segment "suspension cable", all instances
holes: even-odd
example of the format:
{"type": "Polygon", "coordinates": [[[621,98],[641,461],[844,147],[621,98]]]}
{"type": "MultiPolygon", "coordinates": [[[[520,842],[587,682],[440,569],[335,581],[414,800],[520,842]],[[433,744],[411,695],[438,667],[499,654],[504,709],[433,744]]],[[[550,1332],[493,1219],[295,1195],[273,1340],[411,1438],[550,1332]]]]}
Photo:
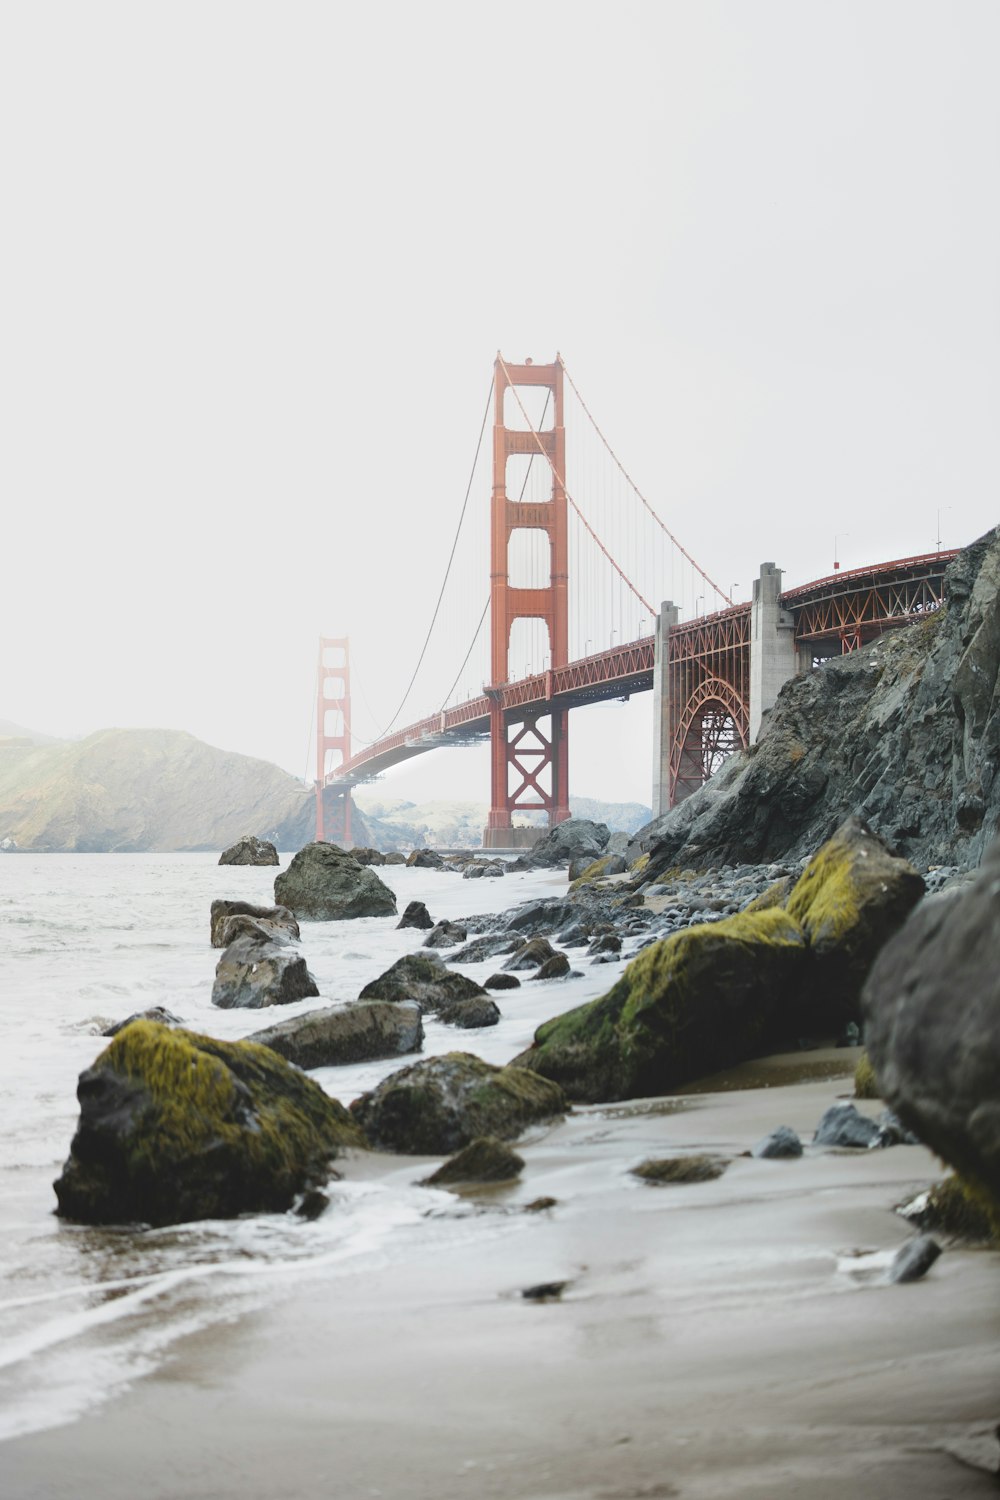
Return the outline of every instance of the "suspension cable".
{"type": "Polygon", "coordinates": [[[709,577],[673,534],[639,489],[611,446],[586,404],[561,356],[556,355],[566,377],[580,404],[610,456],[640,501],[673,544],[694,567],[703,579],[731,607],[733,602],[730,596],[709,577]]]}
{"type": "Polygon", "coordinates": [[[657,614],[653,607],[636,588],[628,578],[588,521],[566,487],[564,478],[559,473],[551,456],[547,453],[538,433],[532,424],[522,402],[516,386],[511,379],[509,370],[502,357],[498,352],[498,361],[508,382],[508,387],[512,392],[539,450],[550,465],[553,474],[566,499],[590,535],[614,569],[652,616],[657,614]]]}
{"type": "Polygon", "coordinates": [[[488,596],[478,623],[467,651],[457,674],[442,703],[440,712],[444,712],[451,696],[467,664],[478,639],[490,606],[492,597],[488,596]]]}

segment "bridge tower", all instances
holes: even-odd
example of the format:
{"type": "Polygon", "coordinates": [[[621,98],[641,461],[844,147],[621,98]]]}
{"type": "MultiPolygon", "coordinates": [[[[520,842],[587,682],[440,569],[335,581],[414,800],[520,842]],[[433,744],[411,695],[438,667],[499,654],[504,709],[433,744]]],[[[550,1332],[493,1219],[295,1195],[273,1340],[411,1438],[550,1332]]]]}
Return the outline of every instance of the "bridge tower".
{"type": "MultiPolygon", "coordinates": [[[[351,757],[351,718],[349,638],[320,638],[318,667],[316,724],[317,730],[316,841],[324,842],[324,801],[326,776],[351,757]],[[327,763],[330,753],[340,756],[333,766],[327,763]]],[[[339,838],[349,848],[352,843],[352,805],[350,785],[336,789],[336,798],[343,804],[339,838]]]]}
{"type": "Polygon", "coordinates": [[[525,715],[517,725],[506,725],[499,692],[509,679],[509,651],[512,625],[517,618],[539,618],[547,624],[552,670],[568,661],[568,544],[562,361],[546,365],[506,363],[499,354],[495,364],[495,413],[493,433],[493,484],[491,510],[491,685],[485,690],[490,700],[491,805],[483,842],[487,848],[511,845],[513,812],[546,810],[550,826],[568,818],[568,712],[564,710],[525,715]],[[512,532],[522,528],[542,530],[549,539],[549,582],[542,588],[512,587],[508,565],[512,532]],[[547,458],[552,478],[551,497],[541,503],[512,500],[507,493],[507,460],[515,454],[547,458]],[[547,388],[552,394],[552,427],[537,432],[505,426],[505,396],[509,387],[547,388]]]}

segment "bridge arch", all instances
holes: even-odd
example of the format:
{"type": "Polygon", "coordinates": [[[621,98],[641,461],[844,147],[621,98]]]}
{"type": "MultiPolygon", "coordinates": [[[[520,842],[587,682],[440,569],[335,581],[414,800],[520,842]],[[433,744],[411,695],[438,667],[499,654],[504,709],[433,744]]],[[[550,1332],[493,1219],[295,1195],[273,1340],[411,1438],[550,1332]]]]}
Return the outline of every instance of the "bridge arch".
{"type": "Polygon", "coordinates": [[[672,738],[670,774],[674,805],[704,785],[728,756],[749,744],[749,724],[748,705],[735,686],[721,677],[713,675],[704,678],[693,690],[685,703],[672,738]]]}

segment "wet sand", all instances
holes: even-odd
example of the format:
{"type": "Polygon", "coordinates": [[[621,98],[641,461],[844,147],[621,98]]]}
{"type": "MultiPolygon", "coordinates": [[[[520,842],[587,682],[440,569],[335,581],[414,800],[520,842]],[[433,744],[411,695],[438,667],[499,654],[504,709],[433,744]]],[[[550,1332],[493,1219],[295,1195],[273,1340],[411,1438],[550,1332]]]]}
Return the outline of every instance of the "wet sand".
{"type": "MultiPolygon", "coordinates": [[[[1000,1254],[949,1247],[922,1282],[894,1287],[881,1281],[884,1266],[912,1230],[892,1207],[941,1174],[923,1148],[807,1154],[801,1161],[759,1161],[739,1156],[777,1124],[791,1124],[807,1142],[824,1108],[851,1090],[849,1078],[800,1081],[803,1067],[848,1068],[852,1056],[775,1059],[748,1081],[776,1085],[742,1088],[739,1074],[679,1101],[651,1101],[579,1110],[518,1148],[528,1164],[517,1185],[474,1195],[483,1212],[497,1215],[498,1233],[470,1254],[456,1219],[454,1237],[437,1235],[405,1267],[370,1267],[329,1283],[303,1278],[264,1312],[186,1340],[159,1372],[71,1425],[16,1440],[0,1448],[0,1483],[5,1500],[294,1500],[314,1496],[510,1500],[625,1500],[638,1497],[937,1500],[997,1495],[995,1424],[1000,1417],[1000,1254]],[[643,1158],[698,1151],[733,1158],[716,1181],[681,1187],[644,1185],[627,1172],[643,1158]],[[555,1280],[568,1283],[556,1300],[525,1300],[522,1289],[555,1280]],[[524,1205],[545,1194],[558,1200],[552,1209],[525,1214],[524,1205]]],[[[345,1163],[345,1174],[411,1183],[435,1164],[423,1159],[357,1157],[345,1163]]]]}

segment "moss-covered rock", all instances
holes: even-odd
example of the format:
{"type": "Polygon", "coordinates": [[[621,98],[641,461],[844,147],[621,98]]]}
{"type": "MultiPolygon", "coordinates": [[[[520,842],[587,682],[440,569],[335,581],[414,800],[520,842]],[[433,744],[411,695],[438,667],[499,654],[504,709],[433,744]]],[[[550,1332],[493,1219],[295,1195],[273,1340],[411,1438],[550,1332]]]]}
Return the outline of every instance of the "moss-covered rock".
{"type": "Polygon", "coordinates": [[[973,1241],[1000,1244],[1000,1212],[989,1195],[957,1174],[951,1174],[935,1184],[928,1190],[925,1203],[918,1213],[908,1215],[924,1229],[934,1229],[957,1238],[973,1241]]]}
{"type": "Polygon", "coordinates": [[[708,1181],[716,1179],[724,1173],[728,1164],[725,1159],[709,1154],[697,1154],[670,1158],[649,1158],[630,1170],[633,1175],[648,1183],[656,1185],[683,1185],[708,1181]]]}
{"type": "Polygon", "coordinates": [[[424,1013],[432,1013],[465,1000],[485,997],[485,990],[472,979],[448,968],[435,952],[407,954],[361,990],[360,1000],[415,1001],[424,1013]]]}
{"type": "Polygon", "coordinates": [[[693,926],[647,948],[632,961],[607,995],[544,1023],[536,1033],[533,1046],[516,1063],[560,1083],[570,1098],[590,1102],[657,1095],[755,1054],[769,1037],[772,1020],[804,971],[806,952],[803,932],[789,914],[777,909],[748,916],[742,913],[712,924],[693,926]]]}
{"type": "Polygon", "coordinates": [[[489,1135],[510,1140],[532,1123],[561,1114],[566,1106],[561,1088],[516,1066],[498,1068],[468,1053],[452,1053],[419,1061],[395,1073],[351,1105],[351,1113],[372,1145],[377,1148],[409,1154],[438,1155],[457,1151],[477,1137],[489,1135]]]}
{"type": "Polygon", "coordinates": [[[304,1188],[326,1180],[329,1162],[343,1145],[364,1145],[364,1136],[347,1111],[316,1084],[269,1049],[249,1043],[224,1043],[187,1031],[139,1020],[124,1029],[79,1079],[80,1120],[63,1173],[55,1185],[60,1215],[90,1223],[145,1222],[157,1225],[257,1211],[284,1211],[304,1188]]]}
{"type": "Polygon", "coordinates": [[[504,1142],[492,1136],[477,1138],[447,1161],[423,1182],[428,1186],[443,1186],[511,1181],[524,1170],[525,1160],[504,1142]]]}
{"type": "Polygon", "coordinates": [[[855,1068],[854,1077],[854,1097],[858,1099],[880,1099],[881,1095],[876,1074],[867,1053],[862,1053],[855,1068]]]}

